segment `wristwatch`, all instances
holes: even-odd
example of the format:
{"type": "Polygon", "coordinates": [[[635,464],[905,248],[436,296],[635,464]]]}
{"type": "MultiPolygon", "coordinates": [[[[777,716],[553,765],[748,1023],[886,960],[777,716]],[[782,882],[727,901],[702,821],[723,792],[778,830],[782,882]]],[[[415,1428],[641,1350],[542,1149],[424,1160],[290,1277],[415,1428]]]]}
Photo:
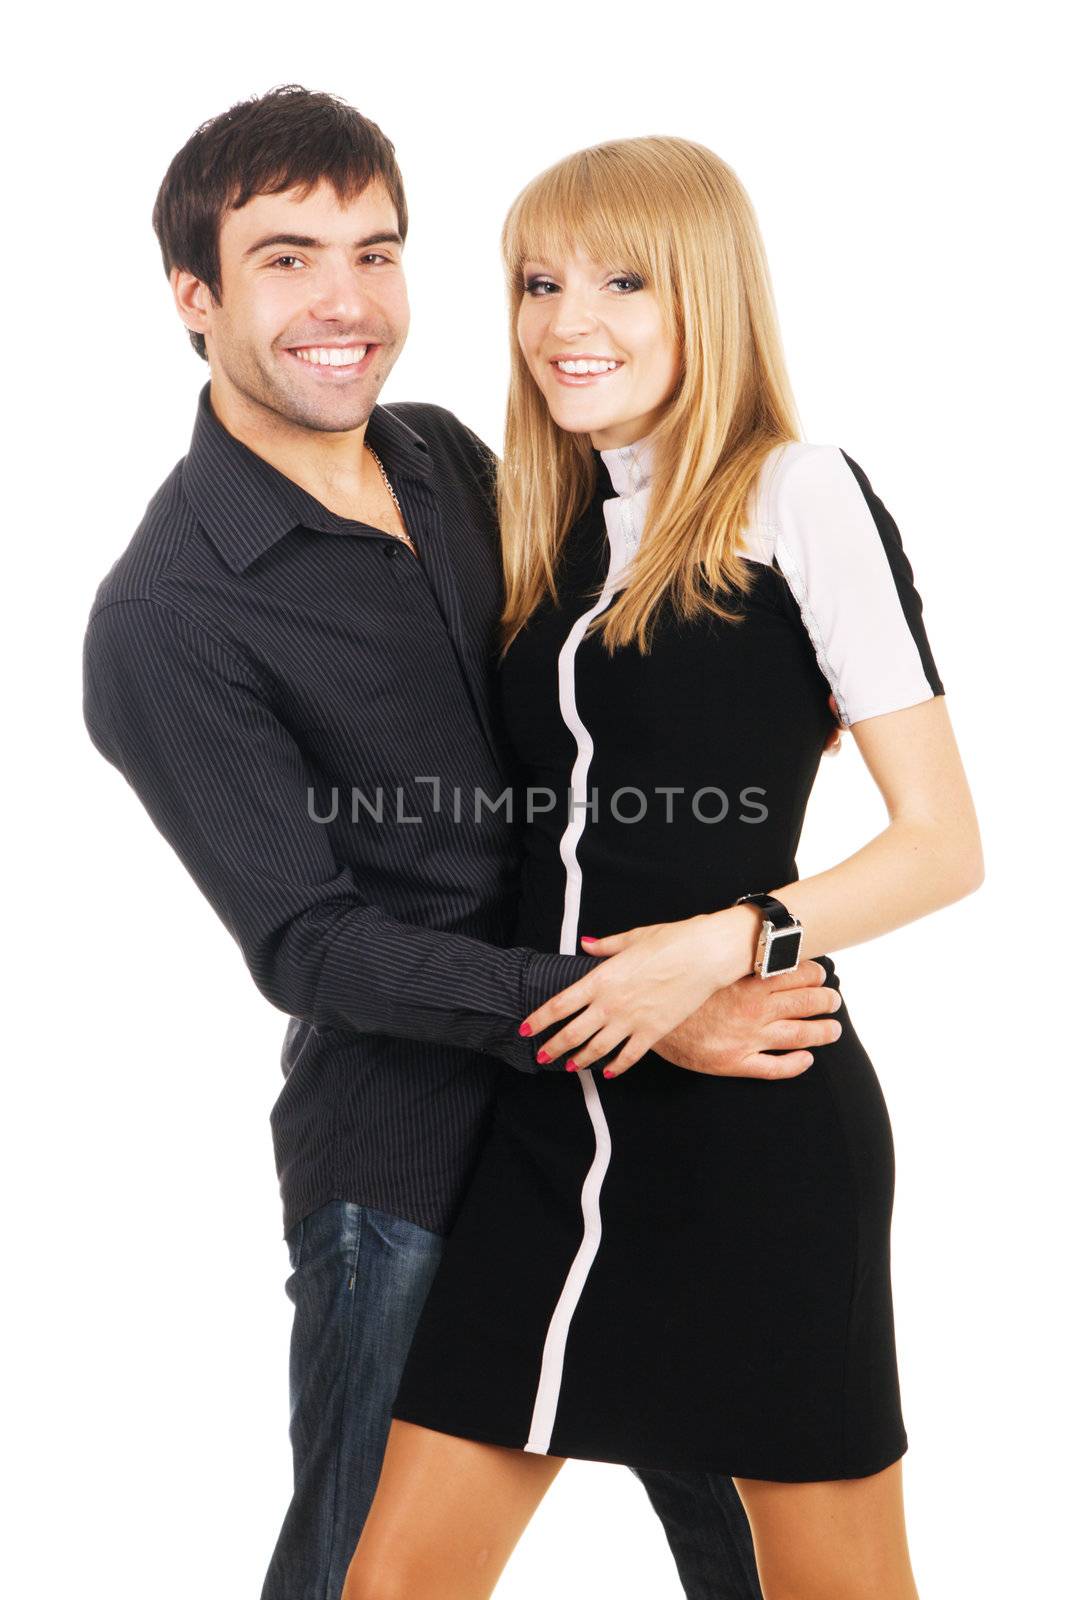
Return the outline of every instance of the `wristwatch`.
{"type": "Polygon", "coordinates": [[[802,923],[778,900],[767,893],[749,893],[738,897],[734,904],[753,903],[763,910],[764,916],[757,946],[753,971],[765,978],[777,973],[794,970],[799,965],[799,955],[803,934],[802,923]]]}

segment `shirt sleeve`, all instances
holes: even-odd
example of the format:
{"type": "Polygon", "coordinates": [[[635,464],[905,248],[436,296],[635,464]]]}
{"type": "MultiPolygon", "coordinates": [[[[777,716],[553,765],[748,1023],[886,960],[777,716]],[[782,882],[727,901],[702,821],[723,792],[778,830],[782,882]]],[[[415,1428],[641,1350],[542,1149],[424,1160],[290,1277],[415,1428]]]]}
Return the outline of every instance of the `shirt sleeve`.
{"type": "Polygon", "coordinates": [[[399,921],[365,894],[352,868],[334,858],[327,832],[309,813],[308,794],[314,783],[295,738],[275,713],[252,665],[181,612],[151,598],[110,603],[91,618],[84,645],[84,716],[93,744],[124,776],[237,942],[258,989],[278,1008],[313,1025],[446,1043],[491,1053],[521,1072],[545,1071],[534,1061],[538,1042],[562,1024],[528,1040],[516,1032],[521,1018],[598,965],[597,958],[500,947],[464,935],[399,921]]]}
{"type": "Polygon", "coordinates": [[[924,623],[922,603],[897,525],[858,464],[836,446],[801,445],[786,454],[772,493],[776,560],[793,594],[821,670],[835,697],[842,721],[847,727],[863,719],[914,705],[945,692],[933,658],[924,623]]]}

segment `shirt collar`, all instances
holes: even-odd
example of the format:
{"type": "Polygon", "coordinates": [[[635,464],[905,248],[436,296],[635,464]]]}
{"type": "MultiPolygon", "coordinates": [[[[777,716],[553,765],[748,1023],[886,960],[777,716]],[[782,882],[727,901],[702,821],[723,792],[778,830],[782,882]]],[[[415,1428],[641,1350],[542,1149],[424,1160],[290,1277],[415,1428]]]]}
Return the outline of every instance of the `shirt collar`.
{"type": "Polygon", "coordinates": [[[653,446],[648,438],[639,440],[634,444],[598,452],[601,460],[609,475],[611,483],[616,495],[623,497],[635,495],[650,485],[652,472],[653,446]]]}
{"type": "MultiPolygon", "coordinates": [[[[285,533],[300,525],[335,534],[352,530],[351,521],[328,510],[314,497],[229,432],[216,417],[210,405],[210,381],[200,391],[191,442],[182,467],[182,487],[195,513],[223,558],[235,572],[242,572],[285,533]]],[[[391,480],[406,476],[427,480],[434,470],[428,446],[418,433],[379,404],[374,407],[367,422],[366,441],[376,450],[391,480]]]]}

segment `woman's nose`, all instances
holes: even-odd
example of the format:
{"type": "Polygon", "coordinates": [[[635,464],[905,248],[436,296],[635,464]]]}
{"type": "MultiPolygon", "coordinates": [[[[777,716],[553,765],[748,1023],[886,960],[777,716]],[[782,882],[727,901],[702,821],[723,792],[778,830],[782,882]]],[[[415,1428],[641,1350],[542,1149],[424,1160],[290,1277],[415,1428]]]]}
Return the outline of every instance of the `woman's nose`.
{"type": "Polygon", "coordinates": [[[596,318],[587,301],[580,295],[560,295],[554,299],[551,323],[551,331],[555,337],[561,340],[573,339],[587,334],[596,324],[596,318]]]}

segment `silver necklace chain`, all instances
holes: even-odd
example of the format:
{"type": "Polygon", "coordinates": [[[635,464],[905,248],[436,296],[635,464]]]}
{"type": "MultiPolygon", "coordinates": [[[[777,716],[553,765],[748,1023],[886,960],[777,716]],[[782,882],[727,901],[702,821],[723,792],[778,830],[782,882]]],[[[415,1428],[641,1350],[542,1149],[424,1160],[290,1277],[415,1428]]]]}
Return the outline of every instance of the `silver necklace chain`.
{"type": "Polygon", "coordinates": [[[376,463],[384,483],[400,518],[403,531],[397,534],[390,535],[399,539],[417,556],[417,552],[413,542],[404,527],[404,515],[397,496],[379,456],[372,446],[364,440],[365,447],[372,456],[376,463]]]}

